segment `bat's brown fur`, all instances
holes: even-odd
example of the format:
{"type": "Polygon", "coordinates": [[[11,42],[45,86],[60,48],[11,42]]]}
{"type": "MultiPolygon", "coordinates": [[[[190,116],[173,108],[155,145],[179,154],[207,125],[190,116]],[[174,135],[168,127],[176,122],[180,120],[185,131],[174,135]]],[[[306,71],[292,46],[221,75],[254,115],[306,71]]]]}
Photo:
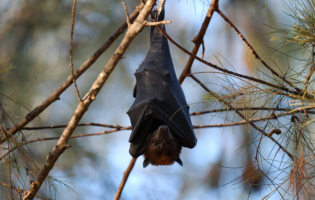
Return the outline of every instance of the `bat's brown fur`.
{"type": "Polygon", "coordinates": [[[178,140],[173,136],[172,132],[167,126],[163,125],[162,125],[149,135],[144,145],[143,152],[145,158],[149,158],[152,165],[170,165],[174,163],[179,156],[182,147],[181,146],[178,140]]]}

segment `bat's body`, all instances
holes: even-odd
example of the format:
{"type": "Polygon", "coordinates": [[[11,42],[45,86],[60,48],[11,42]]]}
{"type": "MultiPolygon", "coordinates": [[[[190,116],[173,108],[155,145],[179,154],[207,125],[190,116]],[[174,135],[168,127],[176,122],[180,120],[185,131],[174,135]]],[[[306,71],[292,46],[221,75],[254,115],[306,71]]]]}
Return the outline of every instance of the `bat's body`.
{"type": "MultiPolygon", "coordinates": [[[[156,165],[168,165],[176,161],[180,163],[179,155],[181,147],[193,148],[197,141],[192,126],[189,114],[189,107],[186,102],[182,89],[177,79],[171,57],[167,39],[163,35],[156,27],[151,27],[150,48],[146,57],[135,73],[137,81],[134,92],[135,101],[127,113],[129,115],[133,129],[129,141],[131,143],[129,153],[136,158],[144,153],[146,160],[144,161],[156,165]],[[154,146],[157,138],[171,143],[173,146],[167,146],[156,148],[154,146]],[[163,131],[161,129],[162,125],[163,131]]],[[[164,19],[164,9],[159,16],[158,22],[164,19]]],[[[164,24],[159,26],[165,30],[164,24]]]]}

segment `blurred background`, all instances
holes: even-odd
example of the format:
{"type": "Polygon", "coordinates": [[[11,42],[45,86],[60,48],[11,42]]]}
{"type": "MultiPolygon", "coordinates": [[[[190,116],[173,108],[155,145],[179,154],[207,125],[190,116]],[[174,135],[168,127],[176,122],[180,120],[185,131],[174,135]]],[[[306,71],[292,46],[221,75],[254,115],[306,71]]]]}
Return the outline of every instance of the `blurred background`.
{"type": "MultiPolygon", "coordinates": [[[[209,199],[213,200],[230,199],[260,199],[270,193],[274,193],[269,199],[291,198],[287,183],[281,186],[282,192],[274,192],[276,186],[269,184],[285,177],[290,169],[284,169],[282,173],[271,174],[271,181],[264,178],[255,178],[256,187],[244,186],[247,180],[255,174],[256,164],[251,164],[254,160],[256,149],[252,141],[260,138],[260,134],[247,125],[234,127],[199,129],[195,130],[198,142],[194,149],[183,149],[181,156],[184,167],[178,165],[142,168],[143,156],[139,157],[122,193],[121,199],[209,199]]],[[[1,113],[1,124],[7,129],[17,122],[49,96],[71,73],[69,65],[69,51],[72,1],[64,0],[38,1],[2,0],[0,4],[0,69],[6,71],[0,74],[0,93],[8,96],[15,101],[0,100],[3,109],[1,113]]],[[[38,194],[45,197],[55,199],[112,199],[131,159],[128,142],[130,131],[121,131],[106,135],[71,139],[69,143],[72,147],[64,152],[49,175],[56,179],[54,188],[46,184],[38,194]]],[[[149,28],[145,28],[135,39],[91,106],[80,122],[85,123],[91,122],[129,126],[130,122],[126,113],[134,100],[132,94],[135,81],[134,73],[144,58],[149,46],[149,28]]],[[[78,0],[76,8],[73,55],[75,69],[79,68],[125,20],[125,12],[120,0],[103,1],[101,0],[87,1],[78,0]]],[[[277,43],[270,41],[271,35],[264,35],[273,31],[272,27],[278,27],[283,23],[291,24],[290,19],[281,1],[257,0],[220,0],[220,9],[239,29],[262,58],[277,43]]],[[[204,59],[239,73],[255,76],[253,68],[261,68],[248,49],[238,36],[220,16],[215,13],[205,36],[205,52],[204,59]]],[[[166,19],[173,22],[165,26],[169,35],[177,42],[190,51],[194,45],[191,41],[198,32],[205,17],[211,1],[189,0],[167,0],[165,5],[166,9],[166,19]]],[[[27,126],[59,125],[68,123],[77,106],[78,101],[73,85],[60,96],[60,100],[55,102],[27,126]]],[[[196,83],[188,77],[182,85],[191,112],[194,112],[224,107],[221,103],[210,104],[204,99],[205,91],[196,83]]],[[[123,35],[77,80],[80,95],[84,96],[122,39],[123,35]]],[[[16,152],[15,170],[17,175],[12,175],[15,186],[28,190],[30,181],[36,178],[24,168],[32,169],[28,161],[16,152]]],[[[25,148],[40,168],[49,153],[53,148],[57,140],[32,143],[25,148]]],[[[241,119],[224,112],[191,117],[194,125],[223,123],[233,119],[241,119]]],[[[282,152],[276,153],[278,149],[270,140],[266,139],[261,142],[261,154],[275,156],[285,162],[273,164],[283,167],[288,158],[282,152]]],[[[176,73],[179,77],[189,57],[170,43],[171,52],[176,73]]],[[[29,139],[60,136],[63,129],[22,131],[29,139]]],[[[208,87],[215,92],[221,91],[223,85],[210,74],[195,75],[208,87]]],[[[100,132],[107,129],[94,127],[77,127],[73,135],[100,132]]],[[[195,60],[191,72],[212,71],[209,67],[195,60]]],[[[1,168],[0,182],[9,183],[7,165],[2,164],[1,168]]],[[[7,188],[0,185],[1,199],[8,199],[11,191],[7,188]]],[[[125,1],[130,14],[141,1],[125,1]]],[[[262,169],[272,173],[273,167],[266,161],[262,169]]],[[[289,61],[279,55],[278,62],[285,66],[289,61]]],[[[245,105],[247,99],[239,98],[239,105],[245,105]]]]}

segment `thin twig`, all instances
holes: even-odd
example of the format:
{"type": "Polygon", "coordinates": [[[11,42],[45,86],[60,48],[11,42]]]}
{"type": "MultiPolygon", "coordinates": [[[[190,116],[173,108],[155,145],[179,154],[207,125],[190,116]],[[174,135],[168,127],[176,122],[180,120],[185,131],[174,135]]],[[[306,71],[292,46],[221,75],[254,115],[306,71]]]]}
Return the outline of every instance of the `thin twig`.
{"type": "Polygon", "coordinates": [[[131,25],[128,11],[124,1],[122,1],[122,5],[123,4],[126,16],[126,21],[129,28],[131,25]]]}
{"type": "Polygon", "coordinates": [[[75,12],[76,4],[76,0],[74,0],[73,4],[72,13],[72,24],[71,28],[70,43],[70,64],[72,75],[74,85],[76,92],[79,102],[82,102],[81,97],[80,98],[78,87],[77,89],[76,79],[74,75],[73,64],[73,60],[72,55],[73,55],[72,51],[73,43],[74,24],[75,24],[75,12]]]}
{"type": "MultiPolygon", "coordinates": [[[[112,125],[99,123],[95,123],[91,122],[92,123],[81,123],[76,126],[93,126],[109,128],[114,128],[121,129],[125,128],[125,127],[118,125],[112,125]]],[[[64,128],[68,126],[66,125],[52,125],[50,126],[31,127],[25,127],[21,130],[34,130],[51,129],[64,128]]]]}
{"type": "MultiPolygon", "coordinates": [[[[59,97],[73,82],[73,77],[72,75],[67,78],[65,82],[60,85],[51,95],[32,111],[26,115],[26,117],[20,120],[13,128],[8,131],[9,137],[13,137],[11,136],[14,135],[19,131],[26,125],[35,118],[54,102],[60,99],[59,97]]],[[[82,64],[80,68],[75,71],[74,75],[77,80],[103,53],[111,46],[111,45],[125,30],[128,26],[126,20],[103,44],[91,57],[82,64]]],[[[130,16],[130,20],[133,21],[138,15],[140,11],[144,6],[142,2],[130,16]]],[[[6,137],[1,137],[0,141],[0,145],[1,144],[6,141],[6,137]]]]}
{"type": "MultiPolygon", "coordinates": [[[[244,107],[240,108],[234,108],[233,110],[228,108],[216,109],[209,110],[196,112],[190,113],[190,116],[197,116],[205,114],[223,112],[231,112],[247,110],[269,111],[273,110],[273,108],[265,107],[244,107]]],[[[129,128],[127,127],[121,126],[117,124],[118,125],[114,125],[99,123],[89,122],[91,123],[81,123],[76,126],[94,126],[108,128],[115,128],[120,129],[129,128]]],[[[66,123],[65,125],[53,125],[47,126],[29,127],[25,127],[21,129],[23,130],[33,130],[52,129],[63,128],[67,127],[66,123]]],[[[284,111],[292,113],[299,112],[299,110],[289,110],[285,108],[276,108],[275,111],[284,111]]],[[[308,114],[315,114],[315,111],[305,111],[307,115],[308,114]]],[[[307,108],[309,109],[305,109],[305,110],[314,109],[312,108],[307,108]]]]}
{"type": "Polygon", "coordinates": [[[289,112],[282,112],[284,113],[276,114],[272,114],[265,117],[254,118],[250,119],[245,119],[241,121],[237,122],[226,123],[220,124],[222,123],[206,125],[201,125],[193,126],[193,128],[201,128],[218,127],[235,126],[244,124],[256,122],[270,120],[274,120],[281,117],[288,115],[289,115],[293,114],[289,112]],[[275,115],[276,117],[276,118],[274,117],[275,115]]]}
{"type": "MultiPolygon", "coordinates": [[[[268,111],[272,111],[273,109],[274,108],[264,107],[251,107],[235,108],[234,106],[234,109],[226,108],[219,109],[215,109],[204,111],[190,113],[190,116],[199,116],[205,114],[223,112],[231,112],[249,110],[268,111]]],[[[129,130],[127,129],[131,127],[130,126],[126,127],[118,125],[114,125],[98,123],[91,122],[89,123],[81,123],[76,126],[94,126],[108,128],[115,128],[118,130],[120,129],[125,130],[129,130]]],[[[25,127],[21,130],[34,130],[51,129],[64,128],[68,126],[66,125],[51,125],[49,126],[27,127],[25,127]]],[[[276,108],[273,110],[278,111],[285,111],[284,115],[287,115],[292,114],[296,112],[300,112],[300,110],[290,110],[283,108],[276,108]]],[[[315,111],[305,111],[309,109],[313,109],[313,108],[304,109],[306,114],[315,114],[315,111]]],[[[275,115],[278,116],[280,115],[275,115]]]]}
{"type": "Polygon", "coordinates": [[[171,23],[171,21],[167,20],[162,20],[164,21],[152,22],[148,22],[147,21],[146,26],[154,26],[166,24],[171,23]]]}
{"type": "Polygon", "coordinates": [[[205,48],[204,41],[204,39],[201,44],[202,44],[202,54],[201,59],[204,59],[205,48]]]}
{"type": "MultiPolygon", "coordinates": [[[[133,128],[130,126],[126,127],[123,127],[107,131],[103,131],[98,133],[80,134],[76,135],[70,137],[70,139],[73,139],[83,137],[87,137],[94,136],[103,135],[119,131],[127,130],[131,130],[133,128]]],[[[61,138],[59,137],[49,137],[45,138],[39,138],[32,140],[25,141],[24,143],[19,144],[19,148],[21,146],[29,145],[28,144],[40,141],[58,140],[61,138]]],[[[16,147],[10,148],[12,149],[8,151],[0,157],[0,162],[10,153],[14,151],[18,148],[18,146],[14,146],[16,147]]]]}
{"type": "Polygon", "coordinates": [[[17,186],[17,191],[19,199],[20,200],[22,200],[21,194],[22,192],[19,188],[19,186],[17,186]]]}
{"type": "Polygon", "coordinates": [[[120,198],[122,191],[129,176],[131,171],[132,171],[133,168],[137,159],[138,158],[132,158],[128,167],[124,173],[123,174],[123,178],[118,188],[114,197],[114,200],[118,200],[120,198]]]}
{"type": "MultiPolygon", "coordinates": [[[[272,119],[276,119],[273,117],[279,118],[287,115],[291,115],[293,113],[289,110],[290,111],[286,111],[284,110],[286,109],[277,109],[280,111],[284,111],[283,113],[273,115],[273,114],[269,115],[265,117],[256,118],[244,120],[238,122],[226,123],[222,123],[207,125],[193,125],[193,128],[196,129],[206,128],[221,127],[235,126],[242,125],[247,123],[251,123],[261,121],[269,120],[272,119]]],[[[94,123],[88,123],[84,124],[79,124],[76,126],[98,126],[110,128],[116,128],[112,130],[106,130],[98,133],[80,134],[72,136],[69,138],[71,139],[83,137],[87,137],[94,136],[103,135],[119,131],[127,130],[131,130],[133,128],[130,126],[125,127],[118,125],[113,125],[94,123]]],[[[60,139],[60,137],[49,137],[45,138],[39,138],[25,142],[20,144],[20,147],[28,144],[40,141],[55,140],[60,139]]],[[[67,126],[68,125],[59,125],[57,126],[35,127],[25,127],[30,129],[31,130],[37,130],[49,128],[63,128],[67,126]]],[[[16,146],[10,150],[0,157],[0,162],[10,153],[17,149],[17,146],[16,146]]],[[[205,111],[205,113],[224,111],[228,111],[229,110],[227,109],[215,109],[211,111],[205,111]]],[[[253,109],[250,107],[245,107],[241,109],[234,108],[236,109],[233,111],[244,110],[253,109]]],[[[195,113],[191,113],[194,115],[198,115],[202,112],[197,112],[195,113]]],[[[260,109],[266,110],[270,110],[270,108],[262,108],[260,109]]],[[[257,110],[260,108],[255,108],[252,110],[257,110]]],[[[266,136],[271,137],[267,134],[266,132],[266,136]]],[[[230,109],[229,112],[233,110],[230,109]]]]}
{"type": "MultiPolygon", "coordinates": [[[[251,107],[235,108],[235,106],[233,110],[228,108],[218,109],[216,109],[204,111],[190,113],[190,116],[196,116],[204,114],[213,113],[229,111],[231,112],[235,111],[250,110],[254,110],[263,111],[261,110],[268,111],[272,111],[274,108],[264,107],[251,107]]],[[[285,108],[276,108],[275,107],[275,111],[292,111],[294,110],[289,110],[285,108]]],[[[315,111],[306,111],[307,114],[315,114],[315,111]]],[[[299,110],[297,110],[293,112],[299,112],[299,110]]],[[[314,108],[310,108],[308,109],[312,109],[314,108]]]]}

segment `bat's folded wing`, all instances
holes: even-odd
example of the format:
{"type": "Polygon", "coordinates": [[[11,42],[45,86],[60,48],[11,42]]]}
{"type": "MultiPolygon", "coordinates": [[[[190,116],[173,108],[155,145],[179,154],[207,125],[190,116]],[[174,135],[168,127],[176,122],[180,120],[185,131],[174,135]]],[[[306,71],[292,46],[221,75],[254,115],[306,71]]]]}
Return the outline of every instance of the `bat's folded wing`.
{"type": "Polygon", "coordinates": [[[136,106],[131,108],[127,113],[132,120],[131,121],[133,128],[133,130],[130,136],[129,141],[131,144],[130,153],[133,157],[137,157],[142,154],[143,145],[149,133],[153,132],[159,125],[164,124],[168,125],[175,135],[179,140],[182,146],[186,147],[191,148],[195,147],[197,140],[194,134],[193,128],[189,121],[187,121],[183,108],[179,109],[175,114],[171,112],[160,103],[157,99],[153,97],[141,103],[136,106]],[[133,116],[138,114],[141,113],[140,116],[133,116]]]}

